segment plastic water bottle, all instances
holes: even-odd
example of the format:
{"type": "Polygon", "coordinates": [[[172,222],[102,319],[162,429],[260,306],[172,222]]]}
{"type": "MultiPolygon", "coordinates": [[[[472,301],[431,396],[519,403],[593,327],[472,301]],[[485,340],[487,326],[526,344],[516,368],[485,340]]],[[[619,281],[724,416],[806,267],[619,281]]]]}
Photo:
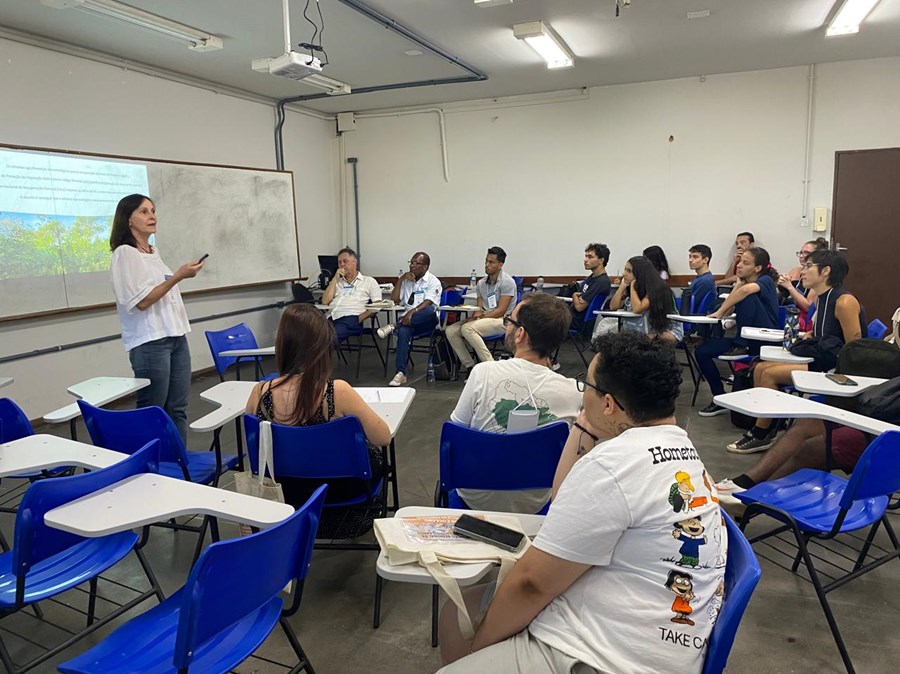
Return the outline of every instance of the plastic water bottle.
{"type": "Polygon", "coordinates": [[[536,292],[543,292],[544,280],[543,276],[538,276],[538,277],[535,284],[535,288],[536,292]]]}
{"type": "Polygon", "coordinates": [[[427,364],[426,378],[427,382],[431,383],[435,382],[435,370],[432,357],[429,356],[427,364]]]}
{"type": "Polygon", "coordinates": [[[477,283],[477,277],[476,270],[473,268],[470,275],[469,282],[469,287],[473,288],[476,287],[477,283]]]}

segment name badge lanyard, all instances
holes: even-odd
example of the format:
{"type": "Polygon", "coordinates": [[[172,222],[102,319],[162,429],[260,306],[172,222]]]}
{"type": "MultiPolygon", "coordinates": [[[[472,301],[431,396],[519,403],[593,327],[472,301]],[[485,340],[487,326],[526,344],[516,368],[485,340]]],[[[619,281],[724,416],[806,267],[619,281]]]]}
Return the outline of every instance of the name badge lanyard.
{"type": "MultiPolygon", "coordinates": [[[[536,387],[532,390],[525,372],[524,369],[520,363],[516,362],[517,367],[522,375],[525,385],[528,391],[528,399],[531,403],[533,410],[524,411],[527,413],[533,411],[536,421],[539,412],[534,395],[552,374],[550,370],[541,380],[536,387]]],[[[512,411],[517,411],[525,401],[518,404],[512,411]]],[[[514,363],[516,360],[514,357],[513,359],[514,363]]]]}

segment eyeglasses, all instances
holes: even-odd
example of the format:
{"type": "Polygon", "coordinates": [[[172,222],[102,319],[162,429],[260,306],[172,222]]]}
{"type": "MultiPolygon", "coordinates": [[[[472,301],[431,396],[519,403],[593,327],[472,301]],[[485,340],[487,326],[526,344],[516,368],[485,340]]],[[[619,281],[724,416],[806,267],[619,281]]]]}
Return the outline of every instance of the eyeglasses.
{"type": "Polygon", "coordinates": [[[524,326],[519,322],[513,319],[509,315],[505,315],[503,319],[503,323],[504,327],[506,327],[511,324],[518,328],[524,328],[524,326]]]}
{"type": "Polygon", "coordinates": [[[818,267],[819,265],[815,263],[808,262],[804,264],[799,267],[803,270],[807,270],[813,267],[818,267]]]}
{"type": "Polygon", "coordinates": [[[802,251],[796,251],[796,256],[801,259],[806,258],[811,254],[811,251],[804,251],[800,250],[802,251]]]}
{"type": "Polygon", "coordinates": [[[410,260],[408,264],[412,267],[413,266],[425,266],[425,265],[424,261],[416,260],[410,260]]]}
{"type": "Polygon", "coordinates": [[[624,406],[621,404],[611,392],[606,391],[591,383],[587,379],[587,372],[583,372],[576,376],[576,386],[578,391],[583,393],[586,387],[589,387],[597,391],[599,395],[609,395],[620,409],[625,410],[624,406]]]}

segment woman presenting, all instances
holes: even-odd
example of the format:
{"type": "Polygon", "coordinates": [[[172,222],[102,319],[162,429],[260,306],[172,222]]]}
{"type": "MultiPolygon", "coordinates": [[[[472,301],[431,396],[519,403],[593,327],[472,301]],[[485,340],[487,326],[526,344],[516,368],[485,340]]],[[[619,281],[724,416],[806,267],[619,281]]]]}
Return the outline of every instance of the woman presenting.
{"type": "Polygon", "coordinates": [[[150,236],[156,232],[157,222],[154,203],[146,196],[134,194],[121,199],[117,207],[110,236],[112,281],[122,330],[122,336],[135,377],[150,379],[150,385],[138,392],[137,407],[158,406],[163,408],[173,420],[182,439],[186,444],[187,428],[186,414],[191,378],[191,362],[186,334],[191,330],[178,285],[183,279],[195,277],[203,266],[202,262],[188,262],[173,273],[163,262],[156,248],[150,245],[150,236]]]}

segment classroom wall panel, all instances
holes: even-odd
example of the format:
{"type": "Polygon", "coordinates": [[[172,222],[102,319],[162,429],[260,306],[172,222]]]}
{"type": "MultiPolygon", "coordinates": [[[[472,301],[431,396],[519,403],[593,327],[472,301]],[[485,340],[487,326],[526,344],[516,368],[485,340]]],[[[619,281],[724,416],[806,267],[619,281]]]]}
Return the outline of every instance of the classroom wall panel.
{"type": "MultiPolygon", "coordinates": [[[[8,40],[0,40],[0,87],[4,99],[0,111],[0,142],[195,162],[274,168],[273,106],[259,103],[8,40]]],[[[333,249],[338,231],[335,193],[334,123],[289,112],[285,152],[287,169],[297,171],[316,167],[303,181],[295,180],[298,228],[303,252],[302,272],[315,265],[315,255],[323,245],[333,249]]],[[[16,382],[0,394],[14,398],[33,419],[73,400],[65,392],[65,387],[97,374],[129,376],[130,368],[120,340],[1,365],[3,376],[15,376],[16,382]]],[[[41,319],[0,324],[0,357],[119,333],[114,307],[97,312],[66,314],[41,319]]],[[[290,297],[289,289],[281,284],[245,290],[219,292],[185,299],[190,318],[264,305],[290,297]]],[[[204,329],[219,329],[244,320],[265,345],[273,342],[279,312],[270,310],[195,325],[190,337],[193,369],[198,370],[212,365],[203,334],[204,329]]],[[[182,262],[179,251],[164,251],[166,262],[173,267],[182,262]]],[[[191,420],[206,410],[189,411],[191,420]]]]}

